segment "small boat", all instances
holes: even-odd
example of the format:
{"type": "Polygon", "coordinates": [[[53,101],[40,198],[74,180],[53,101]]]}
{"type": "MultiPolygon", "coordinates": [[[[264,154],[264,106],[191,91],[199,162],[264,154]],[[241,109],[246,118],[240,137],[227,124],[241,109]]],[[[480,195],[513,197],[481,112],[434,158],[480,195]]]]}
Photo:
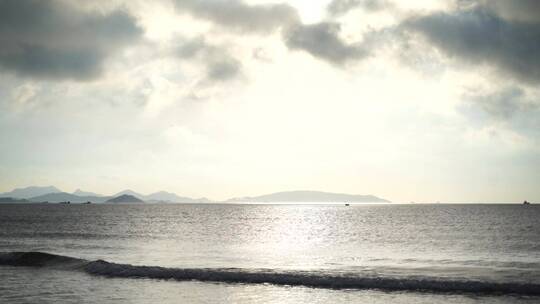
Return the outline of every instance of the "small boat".
{"type": "Polygon", "coordinates": [[[350,204],[348,203],[346,203],[345,206],[350,206],[350,204]]]}
{"type": "Polygon", "coordinates": [[[531,203],[525,200],[523,203],[523,205],[530,205],[531,203]]]}
{"type": "Polygon", "coordinates": [[[91,204],[91,202],[89,201],[86,202],[82,204],[91,204]]]}

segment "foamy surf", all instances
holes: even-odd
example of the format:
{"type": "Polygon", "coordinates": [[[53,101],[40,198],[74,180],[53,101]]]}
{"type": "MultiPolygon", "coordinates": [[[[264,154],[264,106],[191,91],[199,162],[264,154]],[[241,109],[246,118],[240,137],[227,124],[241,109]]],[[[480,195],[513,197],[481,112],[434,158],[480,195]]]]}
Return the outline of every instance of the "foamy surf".
{"type": "Polygon", "coordinates": [[[450,280],[446,278],[416,277],[401,277],[363,276],[359,274],[334,274],[307,272],[292,272],[261,270],[206,268],[171,268],[155,266],[138,266],[126,264],[111,263],[103,260],[90,261],[71,257],[38,252],[9,252],[0,254],[0,265],[36,267],[41,267],[84,272],[93,275],[115,278],[142,278],[187,281],[193,280],[205,282],[239,283],[250,284],[267,284],[334,289],[377,289],[391,291],[411,291],[457,293],[506,294],[529,295],[540,296],[540,284],[532,283],[504,282],[494,282],[471,280],[450,280]]]}

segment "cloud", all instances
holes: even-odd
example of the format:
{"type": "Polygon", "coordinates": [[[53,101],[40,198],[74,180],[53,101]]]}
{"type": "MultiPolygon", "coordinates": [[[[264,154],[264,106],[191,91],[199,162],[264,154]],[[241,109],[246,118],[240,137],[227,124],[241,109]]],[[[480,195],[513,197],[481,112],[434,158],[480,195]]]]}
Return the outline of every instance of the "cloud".
{"type": "Polygon", "coordinates": [[[27,83],[13,89],[12,93],[12,98],[15,102],[16,107],[21,107],[25,106],[29,104],[34,100],[37,95],[39,91],[39,87],[36,85],[31,83],[27,83]]]}
{"type": "Polygon", "coordinates": [[[483,89],[477,89],[472,92],[463,94],[462,99],[465,101],[456,109],[476,125],[482,128],[486,127],[491,128],[496,127],[510,130],[534,141],[538,141],[540,129],[540,103],[538,103],[538,95],[534,96],[518,87],[510,86],[486,93],[482,93],[483,89]]]}
{"type": "MultiPolygon", "coordinates": [[[[313,56],[337,65],[341,65],[349,61],[364,58],[367,54],[366,50],[358,44],[345,42],[339,35],[340,31],[340,24],[331,22],[323,22],[315,24],[302,24],[296,9],[286,4],[267,4],[251,5],[239,0],[224,0],[220,1],[210,0],[175,0],[177,10],[185,12],[194,17],[210,21],[217,25],[236,31],[263,34],[271,33],[277,30],[281,30],[284,42],[289,49],[306,51],[313,56]]],[[[231,60],[225,61],[221,60],[208,68],[210,78],[231,78],[237,73],[239,64],[231,60]]],[[[377,5],[375,0],[360,1],[365,5],[373,8],[377,5]]],[[[197,45],[187,46],[183,52],[192,52],[197,45]]],[[[210,53],[215,53],[216,49],[212,49],[210,53]]]]}
{"type": "Polygon", "coordinates": [[[286,4],[271,4],[251,5],[247,4],[240,0],[177,0],[174,2],[179,12],[185,12],[195,17],[208,20],[220,25],[242,32],[249,32],[268,33],[290,24],[298,23],[299,19],[296,9],[286,4]]]}
{"type": "Polygon", "coordinates": [[[540,22],[528,22],[509,20],[500,16],[496,11],[484,6],[476,6],[472,8],[448,13],[440,13],[412,18],[402,24],[402,28],[421,34],[433,45],[449,56],[457,58],[471,64],[484,64],[495,68],[506,78],[513,78],[530,83],[540,83],[540,30],[540,22]]]}
{"type": "Polygon", "coordinates": [[[375,11],[380,10],[391,5],[391,4],[386,1],[382,0],[334,0],[328,4],[327,9],[328,13],[332,16],[340,16],[345,14],[349,11],[358,7],[360,7],[368,11],[375,11]]]}
{"type": "Polygon", "coordinates": [[[206,77],[205,81],[226,81],[234,78],[241,74],[241,62],[230,54],[225,47],[218,46],[208,43],[203,37],[200,37],[182,42],[177,52],[177,56],[182,59],[197,59],[204,64],[206,71],[206,77]]]}
{"type": "Polygon", "coordinates": [[[540,1],[536,0],[521,0],[517,1],[501,0],[482,0],[481,4],[493,11],[503,18],[512,21],[523,22],[540,23],[540,1]]]}
{"type": "Polygon", "coordinates": [[[142,31],[137,25],[133,17],[125,12],[117,10],[106,14],[82,11],[65,2],[49,0],[0,0],[0,69],[16,73],[22,76],[44,79],[72,79],[82,81],[96,78],[103,72],[104,62],[111,54],[135,41],[141,36],[142,31]]]}
{"type": "Polygon", "coordinates": [[[367,50],[363,48],[360,44],[348,43],[343,40],[339,35],[340,29],[340,24],[329,22],[323,22],[315,24],[305,25],[300,24],[290,28],[284,35],[284,39],[287,46],[291,49],[297,49],[305,51],[316,57],[323,59],[334,64],[341,65],[351,60],[357,60],[367,56],[367,50]]]}
{"type": "Polygon", "coordinates": [[[533,110],[539,106],[525,101],[526,97],[523,90],[517,87],[510,87],[488,94],[469,94],[466,98],[472,101],[474,105],[482,110],[491,117],[497,120],[510,120],[516,113],[531,110],[533,110]]]}
{"type": "Polygon", "coordinates": [[[215,80],[228,80],[233,78],[239,74],[240,68],[240,62],[235,59],[231,57],[224,59],[213,64],[208,67],[208,79],[215,80]]]}

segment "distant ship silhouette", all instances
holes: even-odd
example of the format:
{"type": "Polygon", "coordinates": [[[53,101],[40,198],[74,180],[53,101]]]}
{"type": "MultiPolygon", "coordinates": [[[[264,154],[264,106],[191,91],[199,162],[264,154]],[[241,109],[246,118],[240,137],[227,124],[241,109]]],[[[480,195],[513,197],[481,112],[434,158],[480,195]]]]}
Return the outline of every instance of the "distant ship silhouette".
{"type": "Polygon", "coordinates": [[[530,205],[531,203],[525,200],[523,203],[523,205],[530,205]]]}

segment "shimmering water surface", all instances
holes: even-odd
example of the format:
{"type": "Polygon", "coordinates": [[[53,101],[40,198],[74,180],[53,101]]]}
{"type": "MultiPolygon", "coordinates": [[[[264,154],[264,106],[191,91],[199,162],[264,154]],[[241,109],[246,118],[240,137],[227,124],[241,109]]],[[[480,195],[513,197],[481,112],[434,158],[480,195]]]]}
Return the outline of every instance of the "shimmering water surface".
{"type": "Polygon", "coordinates": [[[193,268],[225,269],[234,268],[239,272],[259,272],[283,274],[307,273],[319,279],[324,277],[375,278],[372,288],[313,288],[306,286],[280,286],[276,278],[266,284],[214,282],[162,280],[143,278],[112,278],[76,271],[47,268],[0,266],[0,303],[55,303],[62,302],[85,303],[145,303],[149,301],[164,303],[311,303],[315,302],[410,303],[539,303],[540,297],[533,293],[513,294],[504,291],[509,284],[524,286],[521,290],[540,286],[540,211],[536,205],[363,205],[346,207],[342,205],[44,205],[0,205],[0,252],[37,251],[80,258],[92,261],[100,259],[115,263],[154,266],[178,269],[193,268]],[[454,282],[470,282],[469,286],[503,286],[502,292],[477,292],[454,290],[439,292],[423,284],[427,281],[450,285],[454,282]],[[377,278],[391,278],[418,287],[413,290],[397,290],[377,289],[377,278]]]}

